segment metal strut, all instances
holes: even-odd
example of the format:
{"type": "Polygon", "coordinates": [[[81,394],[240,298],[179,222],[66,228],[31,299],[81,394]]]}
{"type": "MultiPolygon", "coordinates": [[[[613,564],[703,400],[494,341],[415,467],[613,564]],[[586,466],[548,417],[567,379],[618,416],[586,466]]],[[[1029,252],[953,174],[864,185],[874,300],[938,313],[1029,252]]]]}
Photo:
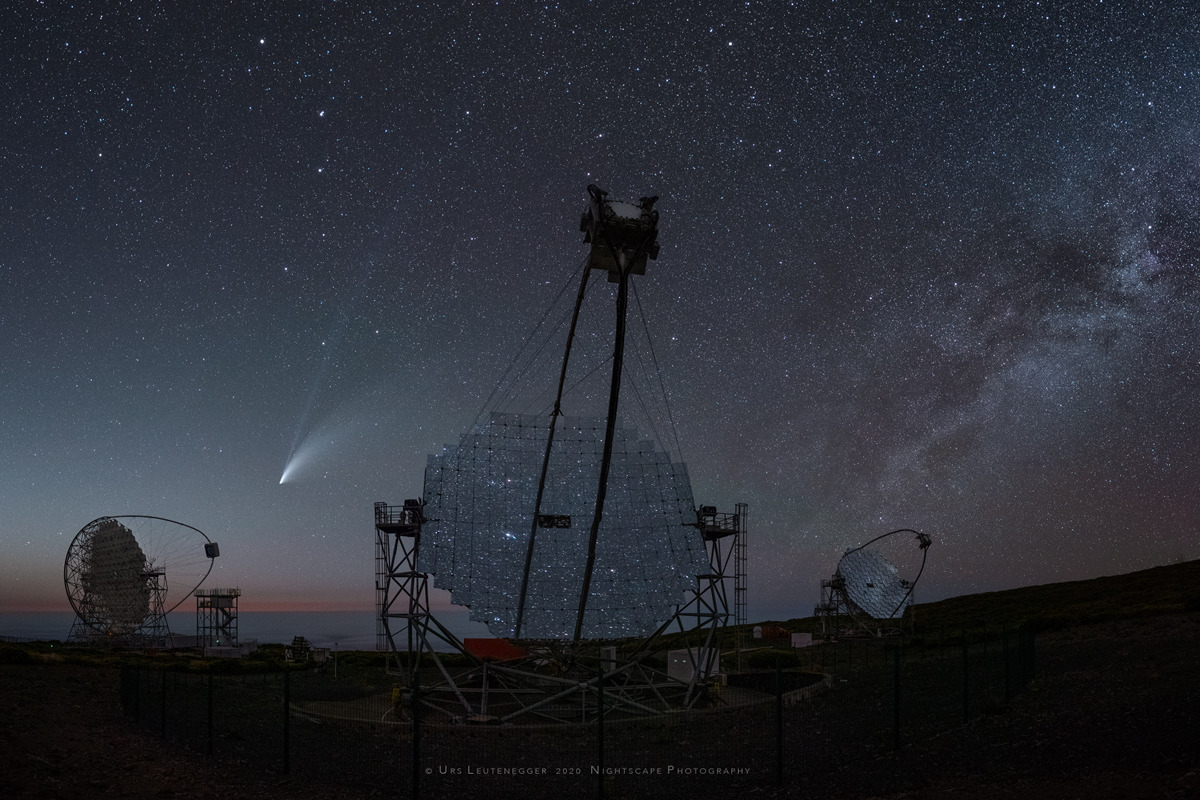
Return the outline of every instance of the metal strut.
{"type": "Polygon", "coordinates": [[[645,258],[657,256],[657,213],[651,209],[657,197],[642,198],[637,206],[640,213],[639,222],[649,220],[649,227],[639,226],[636,233],[626,230],[610,231],[608,222],[616,220],[605,200],[606,192],[595,185],[589,185],[588,190],[592,203],[594,229],[589,232],[589,238],[598,237],[603,239],[613,263],[608,267],[611,281],[615,266],[618,287],[613,364],[606,428],[594,514],[589,534],[587,559],[572,643],[577,646],[581,638],[588,597],[595,563],[599,528],[602,520],[613,447],[621,383],[630,273],[637,269],[644,270],[645,258]],[[614,235],[620,237],[620,248],[614,240],[614,235]],[[636,245],[631,251],[628,246],[636,241],[636,245]]]}
{"type": "Polygon", "coordinates": [[[595,560],[599,528],[602,520],[612,453],[622,370],[629,277],[628,263],[620,263],[617,305],[617,313],[613,365],[607,421],[594,514],[589,535],[587,558],[573,640],[573,644],[579,644],[595,560]]]}
{"type": "Polygon", "coordinates": [[[540,475],[520,591],[518,607],[513,637],[519,639],[521,635],[529,579],[535,547],[535,541],[550,458],[558,417],[561,416],[561,403],[573,341],[582,304],[591,270],[584,269],[575,304],[566,344],[554,406],[551,416],[547,442],[540,475]]]}

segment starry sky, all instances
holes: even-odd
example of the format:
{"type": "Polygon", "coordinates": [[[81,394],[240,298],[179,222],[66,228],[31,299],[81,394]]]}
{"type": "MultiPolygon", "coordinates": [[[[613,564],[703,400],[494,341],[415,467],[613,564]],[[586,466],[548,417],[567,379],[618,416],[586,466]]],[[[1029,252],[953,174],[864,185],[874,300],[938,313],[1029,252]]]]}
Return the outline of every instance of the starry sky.
{"type": "Polygon", "coordinates": [[[11,3],[0,14],[0,167],[0,607],[67,609],[61,565],[74,533],[99,515],[150,513],[196,526],[222,545],[210,585],[241,587],[243,609],[371,608],[374,578],[372,502],[420,496],[425,459],[470,427],[518,353],[587,255],[577,224],[591,182],[620,197],[659,196],[661,254],[637,284],[632,326],[647,333],[698,504],[750,504],[749,605],[753,619],[807,616],[842,551],[896,527],[919,528],[934,537],[918,600],[1129,571],[1200,555],[1195,521],[1200,508],[1200,14],[1190,2],[595,2],[205,3],[11,3]]]}

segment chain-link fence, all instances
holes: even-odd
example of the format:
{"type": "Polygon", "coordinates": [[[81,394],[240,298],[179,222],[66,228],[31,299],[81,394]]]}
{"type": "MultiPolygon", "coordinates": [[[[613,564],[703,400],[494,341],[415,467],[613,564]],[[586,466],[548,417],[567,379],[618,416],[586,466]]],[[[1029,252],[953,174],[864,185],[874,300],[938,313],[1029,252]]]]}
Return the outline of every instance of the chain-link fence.
{"type": "Polygon", "coordinates": [[[897,792],[905,789],[905,775],[857,768],[863,761],[954,729],[973,716],[998,712],[1033,676],[1034,640],[1031,632],[998,630],[944,635],[924,640],[846,639],[799,650],[760,654],[776,660],[776,667],[730,675],[729,685],[714,690],[710,708],[619,721],[594,709],[612,707],[596,692],[580,694],[582,724],[536,726],[457,724],[421,701],[421,688],[397,686],[381,671],[372,679],[338,677],[329,670],[295,670],[249,675],[199,673],[130,666],[121,671],[122,704],[129,718],[148,732],[210,757],[214,769],[272,771],[313,783],[393,792],[402,797],[481,796],[684,797],[786,782],[864,791],[897,792]],[[811,674],[823,675],[815,691],[795,688],[812,683],[811,674]]]}

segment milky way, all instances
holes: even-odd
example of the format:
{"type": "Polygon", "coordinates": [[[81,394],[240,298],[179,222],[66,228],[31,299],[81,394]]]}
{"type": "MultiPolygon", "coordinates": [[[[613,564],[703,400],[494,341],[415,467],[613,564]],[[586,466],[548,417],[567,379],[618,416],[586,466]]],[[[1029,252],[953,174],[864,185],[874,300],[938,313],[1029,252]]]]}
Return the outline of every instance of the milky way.
{"type": "Polygon", "coordinates": [[[282,5],[167,9],[144,2],[103,10],[27,5],[3,11],[0,238],[0,484],[4,487],[0,605],[64,605],[60,564],[75,530],[104,513],[151,513],[194,524],[223,545],[216,580],[243,588],[245,605],[311,603],[370,607],[373,595],[371,502],[419,496],[424,459],[469,428],[509,361],[586,253],[576,226],[589,182],[625,197],[659,194],[661,254],[637,285],[698,503],[751,504],[751,615],[805,616],[842,551],[896,527],[920,528],[935,539],[918,599],[1125,571],[1197,556],[1200,290],[1200,17],[1185,3],[946,4],[914,11],[909,3],[589,2],[510,10],[506,4],[435,3],[400,10],[282,5]],[[280,486],[299,423],[316,431],[328,416],[340,442],[280,486]]]}

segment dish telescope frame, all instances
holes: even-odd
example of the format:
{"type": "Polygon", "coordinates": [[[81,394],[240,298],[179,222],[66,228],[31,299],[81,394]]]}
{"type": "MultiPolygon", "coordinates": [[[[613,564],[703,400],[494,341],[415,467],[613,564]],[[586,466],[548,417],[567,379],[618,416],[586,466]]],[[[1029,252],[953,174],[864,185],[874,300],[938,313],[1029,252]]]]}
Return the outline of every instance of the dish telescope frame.
{"type": "Polygon", "coordinates": [[[648,636],[617,639],[589,639],[583,635],[612,458],[621,386],[630,276],[644,274],[647,261],[658,257],[656,197],[643,197],[636,203],[610,200],[606,191],[590,184],[580,228],[592,250],[576,298],[553,407],[521,577],[513,638],[507,643],[511,657],[502,660],[477,654],[439,620],[430,605],[431,574],[418,569],[423,528],[426,523],[424,499],[407,499],[400,505],[375,502],[377,648],[388,651],[387,669],[405,682],[400,705],[415,703],[459,723],[529,724],[586,722],[600,713],[608,716],[655,716],[718,701],[719,635],[733,614],[745,624],[747,504],[738,504],[734,513],[718,513],[714,506],[701,506],[693,524],[706,553],[706,570],[694,576],[694,585],[665,621],[648,636]],[[571,638],[540,639],[523,636],[530,599],[530,579],[556,423],[562,416],[562,400],[577,323],[591,273],[599,269],[617,287],[613,361],[598,484],[587,539],[587,556],[571,638]],[[655,647],[669,642],[689,668],[673,676],[650,665],[655,647]]]}

